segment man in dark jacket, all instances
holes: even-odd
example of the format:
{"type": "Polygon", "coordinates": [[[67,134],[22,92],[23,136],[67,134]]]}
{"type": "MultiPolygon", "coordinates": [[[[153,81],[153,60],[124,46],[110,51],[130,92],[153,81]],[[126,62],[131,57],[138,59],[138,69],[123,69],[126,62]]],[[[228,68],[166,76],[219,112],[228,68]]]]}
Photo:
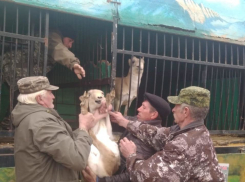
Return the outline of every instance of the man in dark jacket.
{"type": "Polygon", "coordinates": [[[131,133],[146,143],[152,146],[158,152],[146,160],[136,152],[136,147],[134,143],[125,138],[120,141],[120,151],[126,159],[126,165],[130,175],[130,179],[135,182],[153,182],[157,181],[176,182],[224,182],[224,176],[219,167],[215,151],[208,131],[204,124],[204,119],[208,113],[210,100],[210,92],[206,89],[192,86],[181,90],[179,96],[169,96],[168,101],[174,104],[173,113],[176,125],[168,128],[164,127],[160,128],[146,124],[127,120],[119,113],[114,113],[110,112],[110,115],[115,118],[111,120],[126,128],[131,133]]]}
{"type": "MultiPolygon", "coordinates": [[[[164,122],[171,111],[171,109],[169,105],[165,100],[158,96],[149,93],[145,93],[145,99],[141,106],[137,109],[138,113],[137,117],[126,117],[127,119],[136,120],[140,121],[142,123],[147,124],[158,127],[161,127],[161,123],[164,122]]],[[[125,137],[129,140],[133,141],[137,147],[137,149],[136,153],[146,160],[156,152],[156,150],[152,147],[150,145],[146,144],[126,130],[125,131],[121,136],[120,139],[124,138],[125,137]]],[[[126,169],[126,161],[125,157],[121,154],[121,164],[116,174],[110,177],[101,178],[97,181],[102,182],[130,182],[130,178],[129,174],[126,169]]]]}
{"type": "Polygon", "coordinates": [[[43,76],[21,78],[17,83],[20,93],[18,97],[18,103],[12,112],[13,123],[15,127],[14,146],[15,164],[16,182],[56,182],[60,181],[73,182],[78,182],[78,172],[83,170],[86,167],[92,141],[87,131],[96,124],[96,121],[106,116],[106,114],[100,114],[97,112],[93,115],[89,113],[85,115],[79,115],[79,128],[73,132],[68,123],[61,118],[54,108],[53,100],[55,98],[51,91],[59,88],[50,84],[47,78],[43,76]]]}

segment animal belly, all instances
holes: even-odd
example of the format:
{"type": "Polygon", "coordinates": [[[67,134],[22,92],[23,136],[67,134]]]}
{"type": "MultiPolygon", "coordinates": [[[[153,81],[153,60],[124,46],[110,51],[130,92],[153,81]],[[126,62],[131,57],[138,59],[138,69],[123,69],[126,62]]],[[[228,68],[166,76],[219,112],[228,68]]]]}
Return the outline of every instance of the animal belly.
{"type": "Polygon", "coordinates": [[[102,177],[108,176],[107,172],[105,170],[104,166],[102,162],[101,155],[98,149],[93,145],[91,145],[91,149],[90,154],[88,160],[88,165],[91,169],[97,176],[102,177]]]}
{"type": "MultiPolygon", "coordinates": [[[[120,105],[127,105],[128,103],[129,94],[125,95],[122,97],[122,103],[121,101],[122,104],[120,105]]],[[[130,96],[130,100],[134,100],[132,99],[135,98],[135,96],[131,94],[130,96]]]]}
{"type": "Polygon", "coordinates": [[[91,151],[89,156],[88,163],[89,166],[96,175],[100,177],[110,176],[116,171],[112,171],[115,169],[113,168],[118,168],[120,164],[120,155],[119,151],[118,146],[115,141],[106,140],[108,141],[103,141],[103,143],[106,143],[106,147],[107,151],[102,151],[105,149],[100,149],[96,148],[93,144],[91,147],[91,151]],[[108,151],[109,149],[109,153],[108,151]]]}

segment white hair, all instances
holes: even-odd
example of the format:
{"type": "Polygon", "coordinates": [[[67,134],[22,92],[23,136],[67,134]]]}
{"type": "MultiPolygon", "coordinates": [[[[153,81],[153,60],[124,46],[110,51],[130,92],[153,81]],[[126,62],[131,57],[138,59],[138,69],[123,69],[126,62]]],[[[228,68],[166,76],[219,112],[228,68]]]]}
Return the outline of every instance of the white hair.
{"type": "Polygon", "coordinates": [[[205,119],[208,113],[209,109],[209,107],[202,108],[193,106],[183,103],[182,102],[181,107],[182,111],[184,107],[188,107],[190,110],[190,115],[193,119],[198,120],[205,119]]]}
{"type": "Polygon", "coordinates": [[[37,104],[36,97],[36,96],[40,95],[42,96],[46,94],[47,92],[47,90],[42,90],[34,93],[28,94],[19,94],[18,98],[17,99],[20,103],[29,104],[37,104]]]}

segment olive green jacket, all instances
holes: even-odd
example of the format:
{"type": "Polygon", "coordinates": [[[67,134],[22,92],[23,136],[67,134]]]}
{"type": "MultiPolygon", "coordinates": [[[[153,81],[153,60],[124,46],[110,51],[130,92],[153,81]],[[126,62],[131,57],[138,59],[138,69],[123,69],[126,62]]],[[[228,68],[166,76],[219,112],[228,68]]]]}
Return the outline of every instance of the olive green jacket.
{"type": "Polygon", "coordinates": [[[49,39],[48,53],[49,59],[53,64],[57,62],[63,65],[72,70],[74,64],[80,64],[80,62],[78,58],[64,45],[62,41],[62,37],[61,33],[57,30],[54,30],[50,32],[49,39]]]}
{"type": "Polygon", "coordinates": [[[81,130],[75,130],[73,133],[70,126],[59,115],[54,109],[48,109],[38,104],[24,104],[18,103],[12,112],[13,122],[15,127],[14,148],[15,160],[16,182],[78,182],[78,171],[82,170],[86,167],[92,141],[92,140],[86,132],[81,130]]]}

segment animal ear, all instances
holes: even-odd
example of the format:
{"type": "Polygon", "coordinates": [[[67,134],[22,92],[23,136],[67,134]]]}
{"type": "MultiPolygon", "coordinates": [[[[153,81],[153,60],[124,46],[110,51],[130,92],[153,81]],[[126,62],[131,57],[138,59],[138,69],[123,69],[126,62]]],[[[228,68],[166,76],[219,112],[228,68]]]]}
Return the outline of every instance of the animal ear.
{"type": "Polygon", "coordinates": [[[144,57],[142,57],[141,60],[144,64],[144,57]]]}
{"type": "Polygon", "coordinates": [[[129,66],[131,66],[131,62],[132,62],[130,58],[128,61],[129,66]]]}

